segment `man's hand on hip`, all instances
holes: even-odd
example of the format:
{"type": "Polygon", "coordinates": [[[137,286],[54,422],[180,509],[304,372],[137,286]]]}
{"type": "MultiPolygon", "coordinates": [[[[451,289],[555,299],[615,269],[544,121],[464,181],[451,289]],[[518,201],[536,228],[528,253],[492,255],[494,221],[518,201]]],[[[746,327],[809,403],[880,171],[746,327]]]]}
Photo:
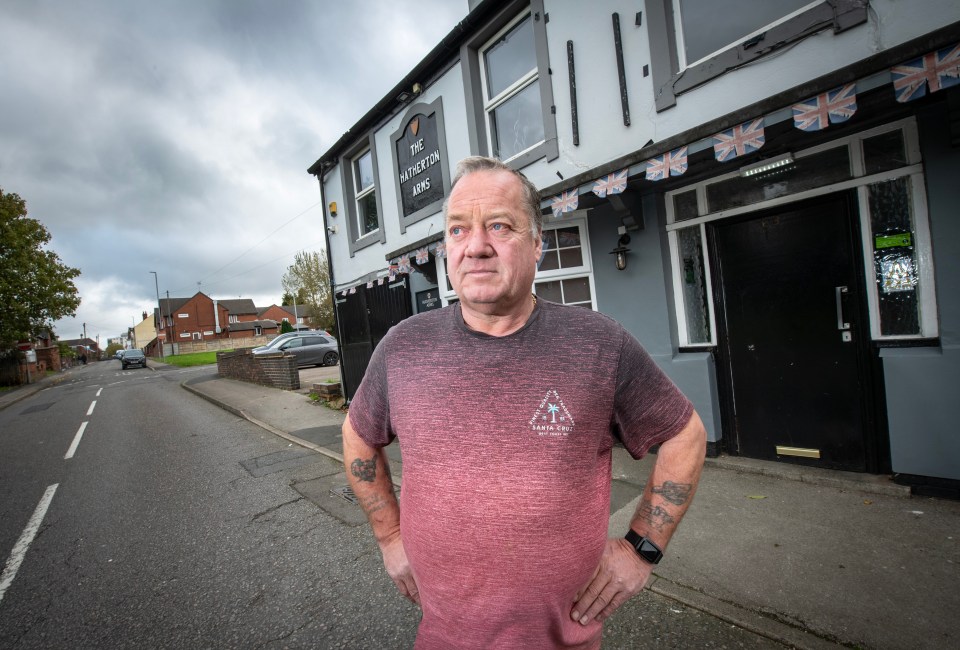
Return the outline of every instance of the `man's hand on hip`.
{"type": "Polygon", "coordinates": [[[571,611],[571,617],[582,624],[587,624],[590,620],[604,621],[625,602],[644,588],[651,574],[653,565],[643,561],[625,539],[608,539],[599,565],[590,582],[581,589],[571,611]]]}

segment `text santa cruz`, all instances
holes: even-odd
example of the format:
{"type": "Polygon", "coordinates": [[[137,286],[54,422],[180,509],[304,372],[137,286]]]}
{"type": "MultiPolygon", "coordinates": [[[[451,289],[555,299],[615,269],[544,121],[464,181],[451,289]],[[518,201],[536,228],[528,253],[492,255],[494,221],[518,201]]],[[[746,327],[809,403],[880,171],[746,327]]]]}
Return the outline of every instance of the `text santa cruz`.
{"type": "MultiPolygon", "coordinates": [[[[404,170],[399,175],[400,184],[410,181],[427,170],[427,169],[441,161],[441,157],[439,149],[437,149],[404,170]]],[[[428,177],[414,184],[412,195],[416,196],[430,188],[430,178],[428,177]]],[[[422,138],[410,146],[411,157],[422,152],[424,148],[424,141],[422,138]]]]}

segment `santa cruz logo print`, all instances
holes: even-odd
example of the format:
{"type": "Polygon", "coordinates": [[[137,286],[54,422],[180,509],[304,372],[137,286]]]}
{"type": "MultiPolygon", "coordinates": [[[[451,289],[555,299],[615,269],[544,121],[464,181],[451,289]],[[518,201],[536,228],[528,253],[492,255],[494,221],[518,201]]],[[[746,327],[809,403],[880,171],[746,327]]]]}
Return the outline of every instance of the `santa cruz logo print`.
{"type": "Polygon", "coordinates": [[[556,390],[551,389],[545,395],[529,422],[531,430],[542,436],[566,436],[573,432],[575,424],[574,420],[556,390]]]}

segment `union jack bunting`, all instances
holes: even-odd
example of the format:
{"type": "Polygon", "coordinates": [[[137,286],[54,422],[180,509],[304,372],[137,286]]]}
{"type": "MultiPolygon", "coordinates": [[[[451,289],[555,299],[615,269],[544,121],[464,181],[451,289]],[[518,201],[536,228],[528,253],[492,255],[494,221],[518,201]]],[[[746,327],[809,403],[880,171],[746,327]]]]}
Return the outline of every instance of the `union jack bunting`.
{"type": "Polygon", "coordinates": [[[411,274],[412,270],[410,263],[410,259],[409,255],[404,255],[399,258],[398,268],[398,272],[400,273],[411,274]]]}
{"type": "Polygon", "coordinates": [[[434,255],[439,258],[446,258],[446,250],[445,241],[440,241],[435,244],[434,255]]]}
{"type": "Polygon", "coordinates": [[[686,172],[688,166],[687,153],[687,145],[677,149],[646,161],[646,172],[645,176],[647,180],[657,181],[665,179],[669,176],[679,176],[686,172]]]}
{"type": "Polygon", "coordinates": [[[919,58],[894,67],[891,71],[897,102],[906,102],[926,95],[928,85],[931,93],[960,83],[960,43],[952,45],[926,54],[919,58]]]}
{"type": "Polygon", "coordinates": [[[366,288],[368,289],[372,289],[374,285],[374,284],[372,280],[366,283],[366,288]]]}
{"type": "Polygon", "coordinates": [[[384,278],[383,277],[379,277],[377,280],[377,284],[378,286],[382,286],[384,282],[384,278]]]}
{"type": "Polygon", "coordinates": [[[596,180],[591,191],[600,198],[604,198],[608,195],[614,195],[619,194],[625,191],[627,184],[627,179],[628,169],[626,168],[610,174],[604,178],[596,180]]]}
{"type": "Polygon", "coordinates": [[[795,128],[806,131],[818,131],[824,129],[831,123],[839,123],[847,120],[854,115],[857,109],[855,84],[851,83],[796,104],[792,108],[795,128]]]}
{"type": "Polygon", "coordinates": [[[356,287],[351,287],[348,292],[350,294],[355,294],[356,292],[356,287]]]}
{"type": "Polygon", "coordinates": [[[733,127],[713,136],[715,159],[722,162],[756,151],[765,144],[764,121],[762,117],[733,127]]]}
{"type": "Polygon", "coordinates": [[[390,264],[388,268],[388,275],[387,277],[388,281],[392,281],[395,279],[398,272],[398,266],[395,264],[390,264]]]}
{"type": "Polygon", "coordinates": [[[575,188],[569,191],[564,192],[554,198],[551,205],[552,210],[554,217],[559,217],[565,212],[571,212],[577,209],[579,202],[578,190],[575,188]]]}
{"type": "Polygon", "coordinates": [[[422,248],[417,250],[415,256],[416,262],[419,266],[425,264],[429,262],[429,252],[426,246],[422,248]]]}

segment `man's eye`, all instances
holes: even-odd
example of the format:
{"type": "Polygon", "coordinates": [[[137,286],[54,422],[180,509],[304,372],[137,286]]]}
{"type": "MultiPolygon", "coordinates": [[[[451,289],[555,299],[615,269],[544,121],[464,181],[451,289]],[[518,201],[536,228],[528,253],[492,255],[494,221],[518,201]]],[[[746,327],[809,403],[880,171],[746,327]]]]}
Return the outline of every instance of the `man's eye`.
{"type": "Polygon", "coordinates": [[[462,232],[462,228],[458,226],[457,226],[450,228],[450,234],[454,236],[459,236],[462,232]]]}
{"type": "Polygon", "coordinates": [[[505,224],[497,223],[496,223],[492,225],[492,229],[495,231],[502,231],[506,229],[506,228],[505,224]]]}

